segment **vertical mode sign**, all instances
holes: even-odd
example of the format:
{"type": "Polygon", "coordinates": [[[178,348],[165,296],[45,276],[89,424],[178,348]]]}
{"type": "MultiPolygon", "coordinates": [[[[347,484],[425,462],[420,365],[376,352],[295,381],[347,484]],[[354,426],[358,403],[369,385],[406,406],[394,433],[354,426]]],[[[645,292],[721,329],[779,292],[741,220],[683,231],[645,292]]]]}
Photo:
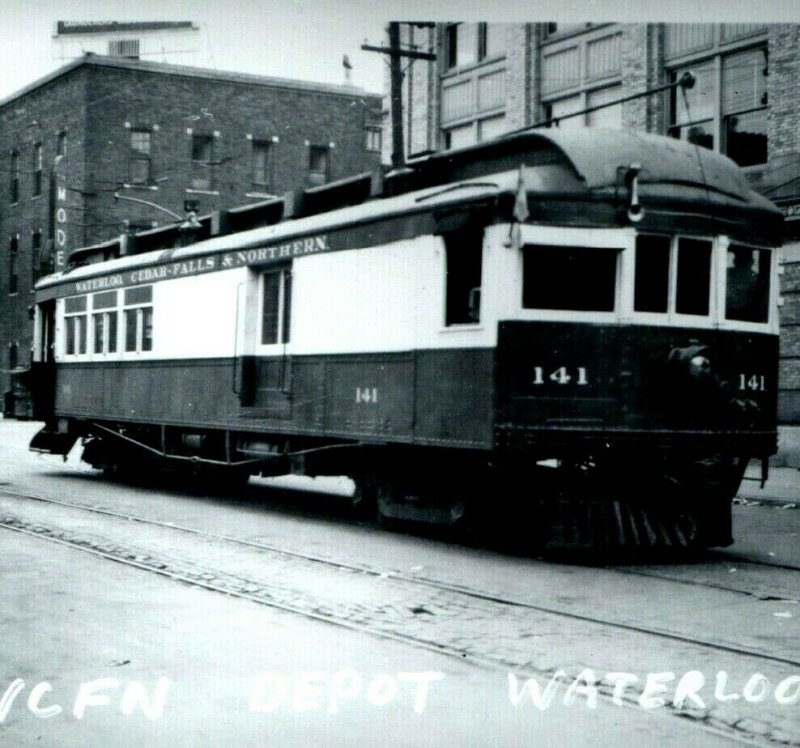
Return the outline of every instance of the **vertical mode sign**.
{"type": "Polygon", "coordinates": [[[68,212],[66,178],[64,171],[64,157],[56,157],[53,178],[53,222],[52,226],[53,232],[54,255],[53,259],[55,272],[63,271],[66,267],[68,254],[67,249],[68,235],[67,231],[68,223],[68,212]]]}

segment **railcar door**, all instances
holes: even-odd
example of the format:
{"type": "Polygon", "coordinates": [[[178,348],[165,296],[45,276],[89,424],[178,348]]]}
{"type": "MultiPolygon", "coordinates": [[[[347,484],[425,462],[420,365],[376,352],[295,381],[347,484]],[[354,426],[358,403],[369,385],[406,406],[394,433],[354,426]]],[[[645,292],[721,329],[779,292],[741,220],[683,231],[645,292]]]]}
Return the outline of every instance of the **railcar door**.
{"type": "Polygon", "coordinates": [[[243,416],[251,417],[289,419],[291,415],[292,362],[287,350],[290,333],[290,318],[292,287],[291,266],[287,264],[271,268],[257,275],[257,288],[253,288],[252,299],[258,301],[252,304],[248,298],[244,337],[250,342],[255,341],[255,346],[247,345],[245,354],[240,358],[239,395],[243,416]]]}
{"type": "Polygon", "coordinates": [[[35,315],[35,334],[33,358],[31,366],[29,387],[33,403],[33,409],[32,416],[34,420],[47,420],[52,416],[54,407],[55,377],[55,359],[54,355],[55,339],[55,300],[48,300],[37,305],[35,315]]]}

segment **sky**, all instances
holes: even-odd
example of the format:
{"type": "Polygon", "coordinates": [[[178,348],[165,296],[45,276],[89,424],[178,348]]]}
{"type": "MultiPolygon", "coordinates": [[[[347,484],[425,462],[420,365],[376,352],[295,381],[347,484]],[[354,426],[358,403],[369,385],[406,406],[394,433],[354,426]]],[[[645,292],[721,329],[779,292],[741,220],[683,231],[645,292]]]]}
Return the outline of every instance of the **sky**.
{"type": "Polygon", "coordinates": [[[360,50],[361,44],[385,45],[385,28],[388,20],[455,20],[523,21],[528,20],[647,21],[658,20],[714,21],[722,18],[739,21],[768,20],[800,22],[800,4],[793,0],[671,0],[662,3],[651,0],[584,0],[570,5],[542,0],[505,0],[492,4],[482,0],[331,0],[191,0],[0,0],[0,101],[68,62],[56,57],[52,37],[55,21],[147,21],[154,20],[193,21],[200,29],[202,46],[207,53],[204,67],[341,85],[345,81],[341,58],[347,54],[352,65],[352,84],[371,92],[383,93],[386,86],[386,61],[383,55],[360,50]]]}

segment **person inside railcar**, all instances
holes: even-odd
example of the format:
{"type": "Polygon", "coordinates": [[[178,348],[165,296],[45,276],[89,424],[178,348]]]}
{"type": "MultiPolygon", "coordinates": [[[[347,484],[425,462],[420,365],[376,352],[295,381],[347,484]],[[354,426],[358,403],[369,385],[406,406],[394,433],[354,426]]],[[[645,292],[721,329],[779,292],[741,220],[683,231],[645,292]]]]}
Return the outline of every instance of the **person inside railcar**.
{"type": "Polygon", "coordinates": [[[762,252],[746,247],[734,246],[729,250],[728,257],[726,307],[726,318],[743,321],[758,322],[766,322],[768,298],[768,267],[762,252]]]}

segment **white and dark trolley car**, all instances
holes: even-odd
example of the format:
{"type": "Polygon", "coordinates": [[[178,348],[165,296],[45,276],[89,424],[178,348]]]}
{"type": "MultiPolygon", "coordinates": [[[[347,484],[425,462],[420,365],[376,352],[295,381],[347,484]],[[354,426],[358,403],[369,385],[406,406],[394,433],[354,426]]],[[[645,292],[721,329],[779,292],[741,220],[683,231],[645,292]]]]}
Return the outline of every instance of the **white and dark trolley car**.
{"type": "Polygon", "coordinates": [[[170,464],[232,481],[256,474],[351,475],[356,485],[353,502],[372,503],[386,519],[432,522],[502,521],[552,545],[704,547],[731,543],[731,502],[749,459],[765,459],[775,451],[778,333],[775,249],[781,240],[781,213],[753,191],[732,161],[707,150],[664,137],[615,131],[552,131],[516,134],[456,151],[427,155],[388,175],[368,175],[203,218],[201,234],[187,244],[175,228],[136,235],[134,247],[105,245],[74,250],[67,270],[40,280],[35,291],[35,352],[28,379],[37,418],[47,423],[30,448],[65,455],[81,437],[84,460],[99,469],[137,471],[170,464]]]}

